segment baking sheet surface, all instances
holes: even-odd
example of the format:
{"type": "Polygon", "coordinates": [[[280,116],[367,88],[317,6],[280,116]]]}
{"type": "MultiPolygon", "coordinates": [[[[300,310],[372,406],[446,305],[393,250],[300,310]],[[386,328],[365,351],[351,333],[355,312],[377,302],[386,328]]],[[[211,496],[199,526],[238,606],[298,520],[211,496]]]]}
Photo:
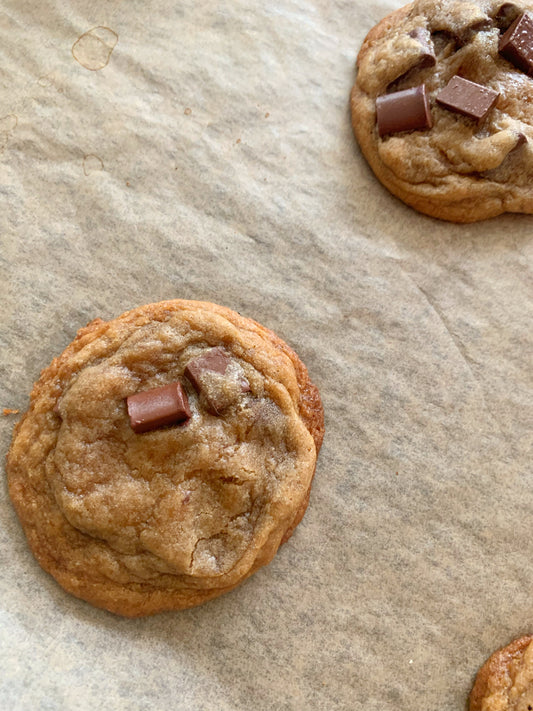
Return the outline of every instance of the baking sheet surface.
{"type": "MultiPolygon", "coordinates": [[[[323,395],[327,429],[308,512],[293,538],[270,565],[234,592],[197,609],[133,621],[121,619],[68,596],[33,560],[9,500],[4,477],[0,492],[0,707],[14,710],[174,709],[215,711],[284,710],[444,711],[463,708],[474,674],[487,655],[516,636],[533,631],[532,451],[532,217],[506,216],[467,227],[422,217],[390,196],[373,177],[352,138],[348,107],[356,54],[368,29],[402,3],[333,0],[105,1],[3,0],[0,16],[0,187],[1,407],[25,410],[33,381],[84,324],[96,317],[111,318],[136,305],[171,298],[203,299],[227,305],[273,329],[299,352],[323,395]]],[[[0,416],[1,450],[6,454],[17,415],[0,416]]]]}

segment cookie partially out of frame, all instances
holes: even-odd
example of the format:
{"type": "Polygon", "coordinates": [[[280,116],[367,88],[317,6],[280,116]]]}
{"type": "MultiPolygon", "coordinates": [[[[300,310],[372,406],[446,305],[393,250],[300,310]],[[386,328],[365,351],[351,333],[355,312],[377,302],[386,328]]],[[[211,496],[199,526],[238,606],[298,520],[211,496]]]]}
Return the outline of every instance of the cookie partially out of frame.
{"type": "Polygon", "coordinates": [[[97,319],[81,330],[67,349],[46,368],[33,388],[30,407],[15,429],[7,464],[9,491],[32,551],[41,565],[68,591],[90,603],[122,615],[134,617],[197,605],[228,591],[272,559],[281,543],[288,539],[305,512],[324,429],[321,399],[302,362],[290,347],[268,329],[223,307],[208,303],[176,300],[140,307],[108,322],[97,319]]]}
{"type": "MultiPolygon", "coordinates": [[[[357,60],[358,72],[351,96],[352,125],[362,151],[379,180],[395,195],[420,212],[453,222],[473,222],[508,212],[533,213],[533,77],[533,2],[504,3],[500,0],[417,0],[383,19],[366,37],[357,60]],[[376,103],[394,93],[425,86],[431,126],[424,126],[424,116],[416,128],[390,132],[390,121],[377,128],[376,103]],[[483,110],[464,113],[444,92],[451,80],[470,82],[482,88],[475,89],[483,100],[483,93],[490,95],[483,110]],[[525,16],[522,25],[502,49],[502,39],[513,23],[525,16]],[[516,51],[514,44],[526,43],[516,51]]],[[[399,115],[392,110],[392,121],[399,115]]]]}
{"type": "Polygon", "coordinates": [[[532,711],[533,707],[533,636],[524,636],[512,642],[508,645],[494,653],[481,668],[477,676],[470,698],[469,711],[532,711]]]}

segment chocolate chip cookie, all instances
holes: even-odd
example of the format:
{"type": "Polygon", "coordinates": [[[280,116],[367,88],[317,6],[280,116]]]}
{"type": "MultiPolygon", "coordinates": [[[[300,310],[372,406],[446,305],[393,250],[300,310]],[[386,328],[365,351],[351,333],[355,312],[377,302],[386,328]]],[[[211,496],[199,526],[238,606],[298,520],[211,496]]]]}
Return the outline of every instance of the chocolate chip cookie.
{"type": "Polygon", "coordinates": [[[357,60],[358,73],[351,95],[352,125],[362,151],[379,180],[395,195],[419,211],[438,218],[456,222],[473,222],[508,212],[533,213],[533,103],[529,100],[533,93],[533,2],[503,3],[498,0],[416,0],[386,17],[366,37],[357,60]]]}
{"type": "Polygon", "coordinates": [[[525,636],[516,640],[493,654],[479,671],[470,697],[469,711],[533,711],[533,637],[525,636]]]}
{"type": "Polygon", "coordinates": [[[193,606],[227,592],[273,558],[280,544],[288,539],[305,512],[324,430],[321,399],[302,362],[290,347],[268,329],[224,307],[208,303],[176,300],[140,307],[106,323],[98,318],[80,331],[74,341],[42,373],[33,390],[30,407],[15,429],[7,464],[9,491],[31,548],[39,563],[68,591],[93,604],[119,614],[133,617],[193,606]]]}

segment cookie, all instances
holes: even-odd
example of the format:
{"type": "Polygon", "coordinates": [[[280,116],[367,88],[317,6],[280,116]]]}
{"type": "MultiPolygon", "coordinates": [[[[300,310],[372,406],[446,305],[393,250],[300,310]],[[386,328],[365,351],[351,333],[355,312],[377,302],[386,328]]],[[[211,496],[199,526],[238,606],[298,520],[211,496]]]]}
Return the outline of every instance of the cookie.
{"type": "Polygon", "coordinates": [[[533,93],[533,2],[503,3],[498,0],[416,0],[389,15],[369,32],[358,55],[356,81],[351,94],[352,126],[362,151],[378,179],[396,196],[417,210],[433,217],[460,223],[473,222],[508,212],[533,213],[533,105],[528,99],[533,93]]]}
{"type": "Polygon", "coordinates": [[[525,636],[514,641],[507,646],[494,653],[480,669],[470,696],[469,711],[533,711],[533,637],[525,636]]]}
{"type": "Polygon", "coordinates": [[[69,592],[99,607],[130,618],[197,605],[230,590],[272,559],[281,543],[288,539],[305,512],[324,430],[321,397],[296,353],[270,330],[226,308],[209,303],[177,300],[142,306],[108,322],[97,319],[79,331],[71,345],[43,371],[32,392],[30,407],[16,427],[7,460],[9,492],[32,550],[39,563],[69,592]]]}

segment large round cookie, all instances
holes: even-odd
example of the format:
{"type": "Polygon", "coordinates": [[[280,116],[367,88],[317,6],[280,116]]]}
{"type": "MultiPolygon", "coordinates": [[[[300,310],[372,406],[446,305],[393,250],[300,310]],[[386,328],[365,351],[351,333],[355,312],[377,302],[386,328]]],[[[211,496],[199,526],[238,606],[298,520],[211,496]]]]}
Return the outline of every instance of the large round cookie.
{"type": "Polygon", "coordinates": [[[472,222],[507,212],[533,213],[533,101],[533,80],[526,71],[504,57],[499,50],[500,39],[514,21],[533,6],[532,2],[504,3],[499,0],[417,0],[386,17],[366,37],[358,57],[358,73],[351,97],[352,121],[354,131],[363,152],[379,180],[395,195],[419,211],[435,217],[457,222],[472,222]],[[433,126],[429,128],[379,135],[376,118],[376,100],[380,97],[422,85],[426,86],[433,126]],[[443,106],[435,100],[455,75],[499,93],[496,104],[481,121],[443,106]]]}
{"type": "Polygon", "coordinates": [[[523,636],[496,652],[487,660],[478,673],[470,698],[469,711],[532,711],[533,707],[533,640],[532,636],[523,636]]]}
{"type": "Polygon", "coordinates": [[[74,341],[42,373],[33,390],[29,409],[16,427],[7,463],[10,495],[37,560],[65,589],[97,606],[129,617],[194,606],[230,590],[273,558],[280,544],[287,540],[305,512],[323,434],[323,412],[319,394],[298,356],[270,330],[230,310],[210,303],[177,300],[140,307],[108,322],[97,319],[80,331],[74,341]],[[159,406],[156,395],[162,387],[178,388],[187,402],[177,423],[151,421],[145,410],[159,406]],[[133,409],[140,392],[142,401],[141,416],[133,409]]]}

